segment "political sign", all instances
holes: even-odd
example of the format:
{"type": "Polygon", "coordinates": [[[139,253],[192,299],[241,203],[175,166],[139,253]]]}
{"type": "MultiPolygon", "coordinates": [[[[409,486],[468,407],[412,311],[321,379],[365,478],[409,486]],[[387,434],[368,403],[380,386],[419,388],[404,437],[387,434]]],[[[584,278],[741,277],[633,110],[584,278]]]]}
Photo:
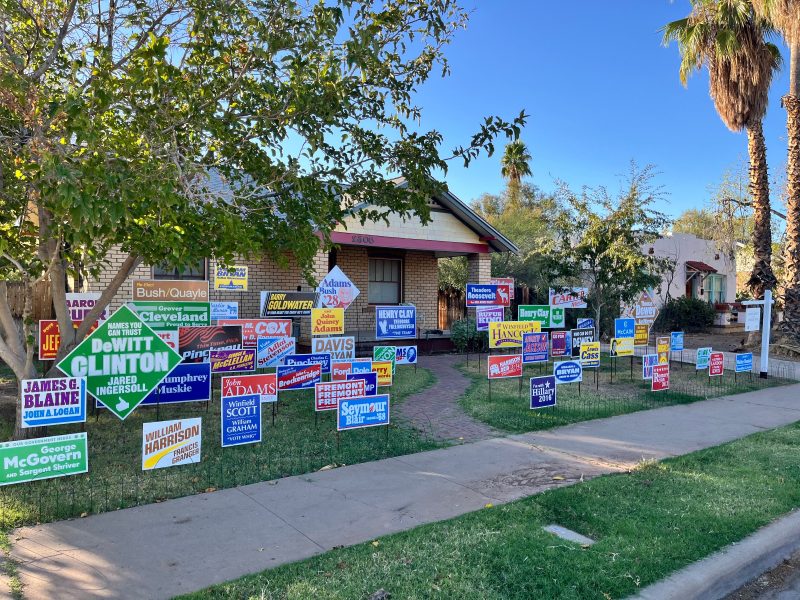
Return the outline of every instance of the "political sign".
{"type": "Polygon", "coordinates": [[[28,379],[21,381],[21,428],[29,428],[63,424],[86,422],[86,382],[84,378],[71,377],[61,378],[28,379]]]}
{"type": "Polygon", "coordinates": [[[747,332],[760,330],[761,322],[761,310],[759,306],[746,307],[745,316],[745,331],[747,332]]]}
{"type": "Polygon", "coordinates": [[[568,331],[554,331],[550,333],[551,341],[551,348],[552,356],[555,357],[565,356],[571,353],[571,347],[568,347],[568,331]]]}
{"type": "Polygon", "coordinates": [[[712,352],[709,357],[708,373],[710,377],[723,375],[724,371],[724,354],[721,352],[712,352]]]}
{"type": "Polygon", "coordinates": [[[517,378],[522,376],[523,368],[522,355],[488,355],[487,379],[517,378]]]}
{"type": "Polygon", "coordinates": [[[171,371],[180,361],[180,355],[173,350],[162,340],[126,306],[122,306],[95,331],[70,352],[57,366],[65,374],[72,377],[86,377],[87,391],[104,404],[117,417],[124,420],[171,371]]]}
{"type": "Polygon", "coordinates": [[[310,316],[312,310],[317,304],[318,294],[315,292],[296,292],[262,291],[260,305],[261,306],[260,313],[262,317],[295,317],[310,316]]]}
{"type": "Polygon", "coordinates": [[[476,284],[468,283],[466,286],[466,298],[465,303],[467,307],[494,306],[510,306],[510,291],[508,285],[476,284]]]}
{"type": "Polygon", "coordinates": [[[526,333],[536,333],[541,332],[541,324],[537,321],[505,321],[501,322],[494,322],[489,324],[489,348],[520,347],[522,344],[522,336],[526,333]]]}
{"type": "Polygon", "coordinates": [[[658,361],[658,354],[647,354],[642,356],[642,378],[645,380],[651,380],[652,378],[653,367],[659,364],[658,361]]]}
{"type": "Polygon", "coordinates": [[[476,331],[488,331],[490,322],[504,321],[504,308],[501,306],[491,306],[487,307],[476,307],[476,331]]]}
{"type": "Polygon", "coordinates": [[[548,376],[534,377],[530,379],[530,409],[535,409],[556,406],[557,394],[556,376],[550,375],[548,376]]]}
{"type": "Polygon", "coordinates": [[[251,372],[255,370],[256,356],[256,349],[251,348],[245,349],[237,349],[215,350],[210,350],[210,362],[212,373],[251,372]]]}
{"type": "Polygon", "coordinates": [[[372,370],[377,373],[377,380],[378,386],[383,387],[393,386],[393,361],[372,361],[372,370]]]}
{"type": "Polygon", "coordinates": [[[131,299],[136,302],[144,301],[165,302],[196,302],[209,303],[209,287],[207,281],[197,280],[132,280],[132,294],[131,299]]]}
{"type": "MultiPolygon", "coordinates": [[[[81,293],[69,292],[65,294],[66,296],[66,306],[72,321],[76,321],[80,322],[84,320],[90,311],[94,308],[101,296],[101,292],[87,292],[81,293]]],[[[108,316],[108,309],[106,306],[102,311],[96,320],[106,320],[108,316]]]]}
{"type": "Polygon", "coordinates": [[[346,375],[346,380],[350,381],[357,380],[363,380],[365,383],[365,396],[376,396],[378,387],[377,380],[378,374],[374,372],[369,373],[351,374],[346,375]]]}
{"type": "Polygon", "coordinates": [[[615,332],[614,337],[618,339],[627,338],[635,338],[636,322],[634,318],[616,318],[614,321],[615,332]]]}
{"type": "Polygon", "coordinates": [[[135,301],[126,304],[145,323],[154,331],[173,331],[181,327],[198,326],[210,326],[210,304],[206,302],[170,302],[148,301],[135,301]]]}
{"type": "Polygon", "coordinates": [[[576,329],[595,329],[595,320],[592,318],[578,318],[576,324],[576,329]]]}
{"type": "Polygon", "coordinates": [[[157,331],[156,333],[169,347],[177,352],[179,348],[178,330],[172,331],[157,331]]]}
{"type": "Polygon", "coordinates": [[[571,329],[571,356],[575,358],[580,357],[580,350],[582,343],[594,341],[595,329],[589,328],[587,329],[571,329]]]}
{"type": "Polygon", "coordinates": [[[409,346],[396,346],[396,354],[395,365],[406,365],[417,364],[417,345],[413,345],[409,346]]]}
{"type": "Polygon", "coordinates": [[[141,405],[166,404],[188,402],[207,401],[211,400],[211,363],[180,363],[164,379],[144,400],[141,405]]]}
{"type": "Polygon", "coordinates": [[[669,388],[670,371],[668,362],[665,364],[657,364],[652,367],[651,387],[651,391],[661,391],[668,390],[669,388]]]}
{"type": "Polygon", "coordinates": [[[214,282],[214,289],[220,291],[236,291],[243,292],[248,290],[248,266],[233,266],[229,267],[218,264],[215,269],[214,282]]]}
{"type": "Polygon", "coordinates": [[[310,388],[322,380],[322,365],[318,363],[303,365],[277,365],[276,370],[278,391],[310,388]]]}
{"type": "Polygon", "coordinates": [[[549,291],[549,306],[568,308],[587,308],[588,287],[573,287],[555,290],[551,288],[549,291]]]}
{"type": "Polygon", "coordinates": [[[191,418],[157,422],[143,423],[142,440],[142,469],[143,471],[201,462],[201,418],[191,418]]]}
{"type": "Polygon", "coordinates": [[[87,432],[14,441],[0,443],[0,462],[3,467],[0,471],[0,486],[86,473],[88,469],[88,455],[87,432]]]}
{"type": "Polygon", "coordinates": [[[331,371],[331,358],[330,354],[324,353],[317,353],[315,354],[288,354],[283,359],[283,365],[288,366],[305,366],[314,364],[318,364],[321,366],[322,374],[329,374],[331,371]]]}
{"type": "Polygon", "coordinates": [[[753,353],[742,353],[736,355],[736,359],[735,370],[736,373],[743,372],[753,372],[753,353]]]}
{"type": "Polygon", "coordinates": [[[707,347],[702,348],[698,348],[696,352],[696,370],[703,370],[708,368],[711,354],[713,348],[707,347]]]}
{"type": "Polygon", "coordinates": [[[221,396],[225,397],[232,396],[242,396],[258,394],[262,403],[269,403],[277,401],[277,376],[273,373],[267,374],[260,374],[237,376],[226,376],[221,378],[221,396]]]}
{"type": "Polygon", "coordinates": [[[227,302],[210,302],[210,319],[213,321],[217,321],[225,319],[237,319],[239,312],[238,302],[233,301],[227,302]]]}
{"type": "Polygon", "coordinates": [[[221,447],[227,447],[260,442],[262,437],[261,426],[261,403],[259,394],[249,394],[251,395],[222,397],[221,402],[221,447]]]}
{"type": "Polygon", "coordinates": [[[659,357],[658,364],[669,364],[669,357],[671,341],[671,337],[667,336],[658,336],[656,339],[656,352],[659,357]]]}
{"type": "Polygon", "coordinates": [[[386,425],[390,423],[389,394],[343,400],[338,403],[337,414],[337,430],[342,431],[352,429],[386,425]]]}
{"type": "Polygon", "coordinates": [[[376,339],[391,339],[416,338],[416,307],[412,306],[376,306],[376,339]]]}
{"type": "Polygon", "coordinates": [[[351,361],[351,369],[350,373],[356,374],[360,374],[369,373],[373,371],[372,360],[368,358],[358,358],[351,361]]]}
{"type": "Polygon", "coordinates": [[[344,334],[344,308],[313,308],[311,312],[311,336],[326,335],[340,335],[344,334]]]}
{"type": "MultiPolygon", "coordinates": [[[[55,360],[61,341],[60,328],[57,320],[40,320],[38,335],[39,340],[38,349],[38,356],[39,360],[55,360]]],[[[100,322],[96,322],[89,330],[89,334],[99,328],[100,322]]],[[[76,329],[80,326],[81,321],[76,321],[72,323],[76,329]]]]}
{"type": "Polygon", "coordinates": [[[334,266],[320,283],[316,290],[319,296],[319,302],[322,307],[347,309],[353,303],[360,293],[360,291],[338,266],[334,266]]]}
{"type": "Polygon", "coordinates": [[[633,356],[634,352],[634,338],[612,338],[610,345],[610,356],[615,357],[633,356]]]}
{"type": "Polygon", "coordinates": [[[549,346],[547,333],[523,333],[522,350],[522,360],[523,364],[527,364],[545,362],[549,361],[549,346]]]}
{"type": "Polygon", "coordinates": [[[489,283],[493,285],[503,285],[508,286],[511,300],[515,299],[515,281],[513,277],[499,277],[495,278],[490,278],[489,283]]]}
{"type": "Polygon", "coordinates": [[[582,377],[583,369],[580,361],[568,360],[557,362],[554,363],[553,374],[556,384],[578,383],[582,381],[582,377]]]}
{"type": "Polygon", "coordinates": [[[550,328],[550,305],[518,305],[518,321],[539,321],[542,328],[550,328]]]}
{"type": "Polygon", "coordinates": [[[390,361],[394,363],[396,360],[397,350],[397,346],[373,346],[373,354],[372,361],[390,361]]]}
{"type": "Polygon", "coordinates": [[[342,361],[354,358],[355,354],[355,339],[353,336],[337,337],[312,338],[312,342],[311,353],[327,353],[331,355],[332,360],[342,361]]]}
{"type": "Polygon", "coordinates": [[[670,332],[670,352],[680,352],[684,350],[684,332],[670,332]]]}
{"type": "Polygon", "coordinates": [[[331,380],[333,381],[346,380],[347,375],[351,373],[352,365],[352,361],[341,361],[337,362],[332,360],[331,371],[331,380]]]}
{"type": "Polygon", "coordinates": [[[241,326],[242,330],[242,347],[257,347],[258,338],[265,337],[271,338],[278,337],[292,337],[292,319],[224,319],[217,322],[218,326],[241,326]]]}
{"type": "Polygon", "coordinates": [[[625,305],[621,307],[621,317],[626,318],[633,318],[637,324],[644,324],[651,328],[658,315],[659,311],[654,299],[651,291],[643,290],[632,304],[625,305]]]}
{"type": "Polygon", "coordinates": [[[258,338],[257,343],[257,368],[263,368],[274,367],[282,364],[284,358],[288,355],[295,354],[296,343],[294,337],[271,337],[267,338],[258,338]]]}
{"type": "Polygon", "coordinates": [[[209,360],[209,351],[216,350],[241,349],[242,345],[242,327],[237,325],[184,327],[178,328],[179,347],[178,352],[184,362],[205,362],[209,360]]]}
{"type": "Polygon", "coordinates": [[[338,402],[352,398],[358,398],[366,396],[366,383],[364,379],[355,379],[357,380],[343,381],[320,382],[315,384],[315,411],[337,410],[338,402]]]}
{"type": "Polygon", "coordinates": [[[592,342],[583,342],[580,347],[580,361],[583,368],[598,368],[600,365],[600,342],[590,341],[592,342]]]}
{"type": "Polygon", "coordinates": [[[634,339],[634,346],[647,346],[649,343],[649,326],[645,324],[636,324],[635,328],[634,339]]]}

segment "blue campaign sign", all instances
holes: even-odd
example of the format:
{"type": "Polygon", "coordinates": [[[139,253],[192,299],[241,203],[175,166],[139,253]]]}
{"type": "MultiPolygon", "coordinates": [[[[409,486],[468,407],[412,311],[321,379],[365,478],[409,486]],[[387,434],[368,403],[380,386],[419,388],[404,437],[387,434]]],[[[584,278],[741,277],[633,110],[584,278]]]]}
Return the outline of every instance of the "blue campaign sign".
{"type": "Polygon", "coordinates": [[[211,397],[211,363],[181,363],[175,367],[159,385],[156,389],[145,398],[142,404],[147,405],[201,401],[208,401],[211,397]]]}
{"type": "Polygon", "coordinates": [[[583,370],[581,362],[569,360],[554,363],[554,369],[553,373],[556,384],[578,383],[582,381],[582,374],[583,370]]]}
{"type": "Polygon", "coordinates": [[[548,333],[524,333],[522,344],[522,360],[523,364],[546,362],[549,360],[549,352],[548,333]]]}
{"type": "Polygon", "coordinates": [[[594,329],[595,325],[595,322],[593,318],[578,318],[576,326],[577,329],[594,329]]]}
{"type": "Polygon", "coordinates": [[[416,338],[416,308],[413,306],[378,306],[376,309],[376,339],[391,339],[416,338]]]}
{"type": "Polygon", "coordinates": [[[210,302],[210,319],[213,321],[228,319],[238,319],[238,302],[210,302]]]}
{"type": "Polygon", "coordinates": [[[670,337],[670,352],[680,352],[684,350],[684,332],[671,332],[670,337]]]}
{"type": "Polygon", "coordinates": [[[292,354],[286,355],[283,359],[283,366],[307,366],[313,364],[321,364],[323,374],[330,374],[331,370],[331,353],[318,353],[316,354],[292,354]]]}
{"type": "Polygon", "coordinates": [[[395,364],[400,365],[407,365],[416,364],[418,354],[416,345],[412,346],[396,346],[396,357],[395,364]]]}
{"type": "Polygon", "coordinates": [[[221,447],[225,447],[261,442],[261,402],[259,393],[249,395],[225,397],[221,398],[221,447]]]}
{"type": "Polygon", "coordinates": [[[736,354],[736,359],[735,372],[752,372],[753,368],[753,354],[751,353],[736,354]]]}
{"type": "Polygon", "coordinates": [[[653,374],[653,367],[659,364],[659,358],[658,354],[647,354],[642,357],[642,376],[644,380],[652,380],[653,374]]]}
{"type": "Polygon", "coordinates": [[[372,359],[356,359],[351,362],[351,367],[350,374],[367,374],[372,372],[372,359]]]}
{"type": "Polygon", "coordinates": [[[346,376],[347,380],[355,380],[360,379],[365,381],[365,396],[373,396],[377,395],[377,378],[378,374],[374,372],[368,372],[370,373],[350,374],[346,376]]]}
{"type": "Polygon", "coordinates": [[[535,377],[530,379],[530,409],[537,409],[556,405],[557,387],[555,376],[547,376],[535,377]]]}
{"type": "Polygon", "coordinates": [[[337,413],[337,430],[341,431],[351,429],[386,425],[390,423],[389,394],[358,398],[343,399],[339,401],[337,413]]]}
{"type": "Polygon", "coordinates": [[[60,378],[51,378],[22,380],[20,385],[21,395],[21,428],[27,428],[72,423],[81,423],[86,421],[86,379],[82,377],[64,377],[60,378]]]}
{"type": "Polygon", "coordinates": [[[710,360],[710,356],[712,352],[712,348],[708,347],[698,348],[696,352],[696,370],[703,370],[709,367],[710,360]]]}
{"type": "Polygon", "coordinates": [[[614,337],[619,339],[622,338],[635,338],[635,328],[636,322],[634,318],[615,318],[615,333],[614,337]]]}

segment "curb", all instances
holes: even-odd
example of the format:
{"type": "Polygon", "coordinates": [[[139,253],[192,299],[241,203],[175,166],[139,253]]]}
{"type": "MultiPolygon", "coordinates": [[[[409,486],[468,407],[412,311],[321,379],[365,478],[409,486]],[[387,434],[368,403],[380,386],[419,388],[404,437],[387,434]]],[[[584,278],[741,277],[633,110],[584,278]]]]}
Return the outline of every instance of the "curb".
{"type": "Polygon", "coordinates": [[[629,600],[717,600],[733,592],[774,567],[800,549],[800,509],[778,519],[739,542],[734,543],[715,553],[676,572],[664,579],[645,588],[629,600]]]}

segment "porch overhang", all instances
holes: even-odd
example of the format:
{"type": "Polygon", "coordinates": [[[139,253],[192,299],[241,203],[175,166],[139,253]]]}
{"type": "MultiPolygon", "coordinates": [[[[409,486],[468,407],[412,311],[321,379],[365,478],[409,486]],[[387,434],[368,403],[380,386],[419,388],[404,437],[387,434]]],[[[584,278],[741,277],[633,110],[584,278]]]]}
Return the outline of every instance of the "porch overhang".
{"type": "Polygon", "coordinates": [[[330,236],[333,243],[346,246],[354,246],[429,251],[439,254],[453,255],[483,254],[491,252],[488,244],[412,238],[387,236],[360,233],[342,232],[333,231],[330,236]]]}

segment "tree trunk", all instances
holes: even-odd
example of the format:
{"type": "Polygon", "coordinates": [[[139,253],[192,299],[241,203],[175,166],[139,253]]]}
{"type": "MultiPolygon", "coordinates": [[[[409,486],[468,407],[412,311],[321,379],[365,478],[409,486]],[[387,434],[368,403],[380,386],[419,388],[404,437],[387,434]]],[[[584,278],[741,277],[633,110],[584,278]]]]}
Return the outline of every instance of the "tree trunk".
{"type": "Polygon", "coordinates": [[[18,390],[15,414],[15,425],[12,439],[19,440],[43,436],[47,429],[43,427],[31,428],[21,428],[22,419],[21,421],[22,404],[21,400],[22,394],[22,379],[34,379],[39,377],[39,373],[32,363],[26,363],[23,373],[17,373],[17,382],[18,390]]]}
{"type": "MultiPolygon", "coordinates": [[[[787,161],[787,204],[785,264],[784,320],[781,324],[781,329],[796,338],[800,338],[800,96],[786,95],[782,100],[787,113],[788,156],[787,161]]],[[[795,64],[795,52],[792,52],[792,64],[795,64]]]]}
{"type": "Polygon", "coordinates": [[[777,281],[771,266],[772,242],[768,172],[765,143],[761,120],[747,127],[749,160],[749,187],[752,198],[754,213],[753,235],[754,263],[748,285],[754,298],[761,299],[766,289],[774,289],[777,281]]]}

